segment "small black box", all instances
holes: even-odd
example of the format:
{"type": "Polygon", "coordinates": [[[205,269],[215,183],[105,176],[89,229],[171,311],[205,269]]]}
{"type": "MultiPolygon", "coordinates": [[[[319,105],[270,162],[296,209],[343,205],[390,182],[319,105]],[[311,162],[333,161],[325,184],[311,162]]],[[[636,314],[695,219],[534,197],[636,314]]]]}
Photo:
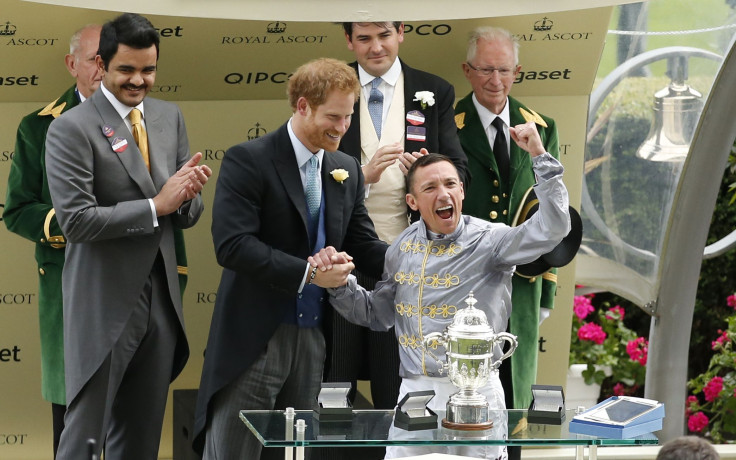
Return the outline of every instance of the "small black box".
{"type": "Polygon", "coordinates": [[[398,428],[410,431],[433,429],[438,428],[437,421],[438,417],[432,410],[426,407],[429,402],[435,395],[434,390],[426,390],[407,393],[398,404],[395,410],[394,425],[398,428]]]}
{"type": "Polygon", "coordinates": [[[339,423],[352,422],[353,410],[348,399],[348,394],[352,385],[348,382],[337,382],[335,383],[322,383],[320,392],[318,396],[318,407],[313,414],[313,418],[322,424],[327,423],[339,423]]]}
{"type": "Polygon", "coordinates": [[[531,423],[561,425],[565,418],[564,392],[561,386],[553,385],[532,385],[532,390],[533,398],[528,411],[528,422],[531,423]]]}

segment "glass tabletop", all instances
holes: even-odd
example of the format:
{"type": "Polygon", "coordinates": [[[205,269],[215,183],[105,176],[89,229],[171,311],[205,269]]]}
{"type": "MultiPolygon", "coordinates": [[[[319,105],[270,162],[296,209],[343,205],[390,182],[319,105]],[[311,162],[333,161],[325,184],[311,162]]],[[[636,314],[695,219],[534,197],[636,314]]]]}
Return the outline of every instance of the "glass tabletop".
{"type": "Polygon", "coordinates": [[[627,439],[610,439],[584,435],[569,432],[569,422],[575,414],[575,410],[568,410],[562,425],[527,423],[527,410],[490,411],[494,425],[492,429],[481,431],[469,431],[453,430],[442,427],[441,422],[445,415],[444,411],[437,411],[438,420],[436,429],[407,431],[394,426],[394,410],[354,410],[351,422],[321,422],[313,417],[314,411],[297,410],[288,430],[284,411],[268,411],[242,410],[239,417],[266,447],[285,447],[308,446],[315,447],[413,445],[462,445],[485,444],[532,446],[553,445],[582,446],[589,445],[614,446],[658,444],[658,440],[654,434],[649,434],[627,439]],[[306,422],[306,430],[301,441],[298,436],[293,425],[300,419],[306,422]]]}

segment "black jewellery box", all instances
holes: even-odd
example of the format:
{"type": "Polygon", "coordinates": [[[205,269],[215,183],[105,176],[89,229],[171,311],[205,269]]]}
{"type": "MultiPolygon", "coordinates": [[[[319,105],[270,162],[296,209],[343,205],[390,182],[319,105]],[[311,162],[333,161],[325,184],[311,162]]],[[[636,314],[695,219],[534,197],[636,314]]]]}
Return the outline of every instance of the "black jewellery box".
{"type": "Polygon", "coordinates": [[[430,409],[426,407],[429,402],[435,395],[434,390],[427,390],[407,393],[398,404],[395,410],[394,425],[398,428],[410,431],[433,429],[437,429],[437,415],[430,409]]]}
{"type": "Polygon", "coordinates": [[[322,383],[320,392],[318,396],[318,407],[313,414],[313,418],[322,424],[329,423],[339,423],[352,422],[353,409],[347,397],[351,387],[350,382],[337,382],[335,383],[322,383]]]}
{"type": "Polygon", "coordinates": [[[561,425],[565,418],[564,392],[561,386],[551,385],[532,385],[532,392],[533,398],[529,408],[527,417],[529,423],[561,425]]]}

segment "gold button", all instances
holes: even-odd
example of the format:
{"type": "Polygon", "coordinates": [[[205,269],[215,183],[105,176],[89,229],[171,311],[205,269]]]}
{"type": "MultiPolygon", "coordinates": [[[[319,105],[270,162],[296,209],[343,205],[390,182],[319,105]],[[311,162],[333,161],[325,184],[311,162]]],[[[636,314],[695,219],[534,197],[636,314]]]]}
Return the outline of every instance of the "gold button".
{"type": "Polygon", "coordinates": [[[535,282],[537,278],[536,277],[532,277],[530,278],[529,279],[529,283],[533,283],[535,282]]]}
{"type": "Polygon", "coordinates": [[[493,183],[494,186],[498,187],[500,184],[498,180],[494,180],[493,183]]]}
{"type": "Polygon", "coordinates": [[[490,214],[490,218],[494,220],[498,217],[498,213],[495,211],[491,211],[490,214]]]}
{"type": "Polygon", "coordinates": [[[508,197],[507,193],[504,193],[501,195],[505,198],[507,198],[508,197]]]}
{"type": "Polygon", "coordinates": [[[506,216],[508,214],[508,210],[504,209],[503,211],[503,215],[506,216]]]}
{"type": "Polygon", "coordinates": [[[43,238],[41,238],[40,241],[40,243],[45,243],[45,239],[43,238]]]}
{"type": "Polygon", "coordinates": [[[40,267],[39,272],[41,275],[45,275],[45,271],[42,267],[41,269],[40,267]]]}
{"type": "Polygon", "coordinates": [[[493,195],[495,196],[492,196],[492,202],[495,203],[499,203],[500,199],[497,195],[493,195]]]}

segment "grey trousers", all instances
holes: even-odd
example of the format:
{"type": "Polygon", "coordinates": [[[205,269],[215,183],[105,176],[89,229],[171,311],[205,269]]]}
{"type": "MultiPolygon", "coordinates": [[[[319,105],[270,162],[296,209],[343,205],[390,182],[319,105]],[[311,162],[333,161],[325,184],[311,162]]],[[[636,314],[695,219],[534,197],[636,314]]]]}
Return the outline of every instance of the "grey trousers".
{"type": "Polygon", "coordinates": [[[105,460],[156,460],[158,456],[162,425],[179,331],[178,320],[169,296],[164,273],[157,262],[121,336],[105,360],[79,393],[68,405],[56,460],[72,460],[89,459],[87,439],[95,439],[98,457],[104,445],[105,460]]]}
{"type": "Polygon", "coordinates": [[[239,410],[282,410],[289,406],[298,409],[316,409],[316,399],[319,392],[325,354],[325,341],[320,328],[300,328],[296,325],[281,324],[268,343],[267,348],[253,364],[236,379],[217,392],[212,399],[211,411],[208,415],[203,460],[231,460],[284,459],[283,448],[267,448],[262,450],[262,445],[239,418],[239,410]]]}

